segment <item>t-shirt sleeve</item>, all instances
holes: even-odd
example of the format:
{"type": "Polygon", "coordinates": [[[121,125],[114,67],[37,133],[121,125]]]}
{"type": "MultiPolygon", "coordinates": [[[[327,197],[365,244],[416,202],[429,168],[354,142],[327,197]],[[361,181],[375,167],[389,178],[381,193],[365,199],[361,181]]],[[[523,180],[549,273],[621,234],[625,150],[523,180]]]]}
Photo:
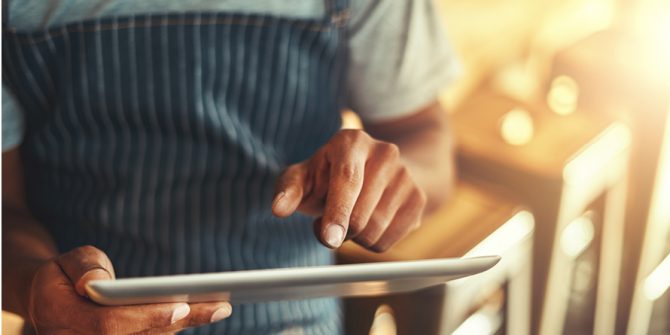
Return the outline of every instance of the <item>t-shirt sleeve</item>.
{"type": "Polygon", "coordinates": [[[349,26],[349,41],[350,57],[347,72],[349,107],[361,116],[364,121],[383,121],[409,115],[434,100],[461,72],[461,67],[451,46],[448,41],[443,25],[432,0],[352,0],[352,14],[349,26]]]}
{"type": "Polygon", "coordinates": [[[10,90],[3,84],[2,91],[2,151],[5,152],[18,146],[22,142],[24,131],[24,121],[20,106],[17,100],[10,90]]]}

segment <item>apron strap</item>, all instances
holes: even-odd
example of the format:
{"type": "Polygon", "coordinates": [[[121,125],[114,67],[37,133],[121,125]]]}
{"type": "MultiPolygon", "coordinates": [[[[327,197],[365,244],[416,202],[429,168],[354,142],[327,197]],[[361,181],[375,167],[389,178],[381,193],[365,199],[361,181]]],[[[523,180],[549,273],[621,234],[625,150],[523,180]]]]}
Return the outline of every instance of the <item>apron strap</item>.
{"type": "Polygon", "coordinates": [[[9,22],[9,11],[8,0],[2,0],[2,28],[4,32],[8,26],[9,22]]]}

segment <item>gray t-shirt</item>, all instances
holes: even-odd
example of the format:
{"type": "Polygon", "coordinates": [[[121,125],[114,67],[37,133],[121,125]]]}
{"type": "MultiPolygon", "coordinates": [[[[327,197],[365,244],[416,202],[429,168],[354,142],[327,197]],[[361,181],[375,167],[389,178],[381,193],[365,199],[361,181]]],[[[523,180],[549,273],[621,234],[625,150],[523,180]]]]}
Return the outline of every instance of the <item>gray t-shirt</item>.
{"type": "MultiPolygon", "coordinates": [[[[351,0],[351,18],[348,23],[350,58],[348,70],[349,107],[360,115],[366,122],[377,122],[393,119],[410,114],[435,99],[439,92],[454,80],[460,71],[460,66],[449,43],[435,8],[431,0],[351,0]]],[[[9,0],[9,26],[20,31],[36,31],[69,23],[94,18],[137,14],[194,11],[219,11],[264,14],[296,18],[319,18],[325,15],[324,1],[314,0],[141,0],[9,0]]],[[[22,111],[11,91],[3,85],[2,100],[2,149],[7,150],[20,144],[24,131],[22,111]]]]}

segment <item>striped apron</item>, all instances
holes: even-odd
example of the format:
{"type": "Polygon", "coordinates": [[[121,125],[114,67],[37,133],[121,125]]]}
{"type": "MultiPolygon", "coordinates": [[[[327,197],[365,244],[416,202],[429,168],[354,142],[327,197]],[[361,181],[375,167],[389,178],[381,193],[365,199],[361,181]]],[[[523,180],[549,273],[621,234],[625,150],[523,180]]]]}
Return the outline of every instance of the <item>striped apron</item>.
{"type": "MultiPolygon", "coordinates": [[[[310,218],[297,214],[285,219],[274,218],[270,212],[275,179],[285,166],[307,159],[341,127],[340,110],[343,106],[344,80],[346,0],[326,1],[327,13],[323,19],[309,20],[231,13],[155,14],[102,18],[37,32],[4,31],[3,80],[18,98],[28,125],[21,152],[24,161],[29,204],[34,214],[51,231],[61,251],[90,243],[108,254],[119,277],[125,277],[321,265],[332,263],[332,254],[314,239],[310,218]]],[[[340,313],[336,299],[318,299],[306,301],[237,305],[230,319],[188,333],[269,334],[295,328],[306,334],[340,333],[340,313]]]]}

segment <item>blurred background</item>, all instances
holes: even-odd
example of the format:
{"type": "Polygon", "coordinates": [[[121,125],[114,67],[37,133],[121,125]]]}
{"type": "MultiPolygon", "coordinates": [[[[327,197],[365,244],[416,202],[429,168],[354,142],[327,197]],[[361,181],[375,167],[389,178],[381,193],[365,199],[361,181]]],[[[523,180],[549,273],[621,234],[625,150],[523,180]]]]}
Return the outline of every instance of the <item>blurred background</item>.
{"type": "MultiPolygon", "coordinates": [[[[347,243],[339,252],[339,261],[345,263],[501,254],[504,260],[490,272],[420,292],[369,299],[351,299],[344,302],[348,334],[670,334],[670,118],[670,0],[437,0],[451,38],[466,69],[462,78],[440,98],[452,116],[459,170],[459,181],[453,196],[413,234],[385,254],[372,254],[347,243]]],[[[3,333],[17,332],[21,322],[3,313],[3,333]]],[[[345,122],[355,124],[355,115],[345,114],[345,122]]]]}
{"type": "Polygon", "coordinates": [[[351,299],[346,302],[347,334],[387,334],[670,334],[670,119],[670,0],[438,0],[449,34],[464,64],[465,74],[441,99],[451,115],[459,167],[459,184],[450,202],[426,220],[422,228],[385,254],[375,255],[349,244],[339,252],[342,263],[465,256],[492,253],[504,255],[502,263],[494,270],[462,282],[455,282],[425,292],[373,299],[351,299]]]}

